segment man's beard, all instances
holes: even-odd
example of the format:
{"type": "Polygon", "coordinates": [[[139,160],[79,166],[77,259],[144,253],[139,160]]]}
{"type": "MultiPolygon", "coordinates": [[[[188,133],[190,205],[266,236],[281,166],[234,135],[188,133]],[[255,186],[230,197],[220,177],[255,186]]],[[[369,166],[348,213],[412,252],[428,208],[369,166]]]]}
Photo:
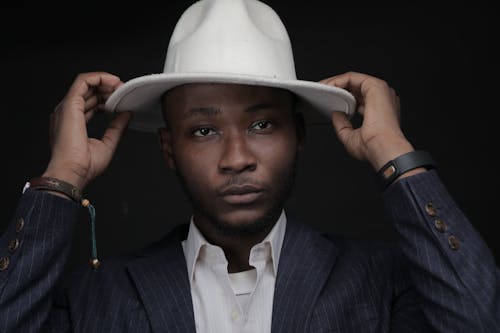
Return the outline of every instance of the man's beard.
{"type": "MultiPolygon", "coordinates": [[[[248,223],[238,224],[233,224],[226,221],[222,221],[216,218],[215,214],[211,214],[202,201],[197,196],[193,194],[181,172],[177,169],[177,174],[181,184],[189,200],[195,209],[203,214],[213,224],[220,234],[227,236],[241,236],[257,234],[263,231],[277,222],[286,201],[290,195],[295,180],[297,164],[297,157],[296,155],[291,165],[278,178],[280,181],[274,185],[277,190],[275,194],[270,200],[272,200],[271,206],[265,211],[263,215],[248,223]]],[[[232,180],[228,181],[232,183],[239,181],[232,180]]],[[[244,178],[243,176],[235,176],[235,179],[239,177],[244,178]]]]}

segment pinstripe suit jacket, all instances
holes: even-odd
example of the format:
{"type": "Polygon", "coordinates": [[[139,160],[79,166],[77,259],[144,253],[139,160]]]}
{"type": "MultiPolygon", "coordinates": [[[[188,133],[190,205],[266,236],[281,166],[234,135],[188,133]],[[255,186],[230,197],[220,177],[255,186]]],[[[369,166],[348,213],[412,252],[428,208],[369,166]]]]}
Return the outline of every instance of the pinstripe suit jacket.
{"type": "MultiPolygon", "coordinates": [[[[404,179],[391,187],[384,194],[388,212],[399,234],[399,244],[353,241],[340,237],[322,235],[303,224],[289,220],[279,264],[273,306],[272,332],[500,332],[499,271],[488,248],[446,191],[435,172],[428,172],[404,179]],[[436,228],[436,218],[447,224],[446,231],[439,222],[436,228]],[[456,237],[457,242],[448,241],[451,235],[456,237]]],[[[28,190],[22,197],[11,226],[4,231],[0,240],[0,257],[5,267],[0,273],[0,332],[195,332],[194,317],[186,265],[180,243],[187,235],[187,224],[176,228],[162,240],[137,254],[106,259],[96,272],[84,266],[61,279],[69,249],[71,236],[77,219],[77,206],[67,200],[42,192],[28,190]]]]}

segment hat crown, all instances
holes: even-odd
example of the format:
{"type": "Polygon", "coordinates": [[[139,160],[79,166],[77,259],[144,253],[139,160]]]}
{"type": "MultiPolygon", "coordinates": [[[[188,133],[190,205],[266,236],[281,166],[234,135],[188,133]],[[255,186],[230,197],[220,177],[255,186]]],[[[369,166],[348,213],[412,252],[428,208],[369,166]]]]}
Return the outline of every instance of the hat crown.
{"type": "Polygon", "coordinates": [[[171,37],[164,66],[164,73],[216,73],[252,75],[287,80],[295,80],[296,76],[292,48],[286,28],[274,10],[267,5],[257,0],[200,0],[189,7],[182,15],[176,25],[171,37]]]}
{"type": "Polygon", "coordinates": [[[212,83],[254,85],[286,89],[298,96],[297,109],[304,110],[304,114],[310,114],[309,109],[314,109],[330,118],[333,111],[342,111],[349,115],[354,114],[356,103],[354,96],[346,90],[317,82],[297,80],[291,44],[286,28],[274,10],[259,0],[199,0],[186,9],[178,20],[170,39],[162,73],[149,74],[131,79],[116,89],[106,101],[105,108],[111,112],[134,111],[135,115],[130,121],[129,127],[141,131],[154,132],[164,124],[161,108],[161,97],[169,90],[180,85],[192,83],[212,83]]]}

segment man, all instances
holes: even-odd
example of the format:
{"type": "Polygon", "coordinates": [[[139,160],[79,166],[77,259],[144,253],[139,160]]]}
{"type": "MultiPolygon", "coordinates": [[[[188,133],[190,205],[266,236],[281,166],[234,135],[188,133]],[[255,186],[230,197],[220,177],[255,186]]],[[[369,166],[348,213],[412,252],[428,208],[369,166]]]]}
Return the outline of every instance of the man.
{"type": "Polygon", "coordinates": [[[117,76],[102,72],[79,74],[51,117],[51,159],[42,177],[29,181],[11,226],[1,235],[0,328],[5,331],[148,332],[338,332],[432,331],[493,332],[500,329],[499,271],[489,250],[442,185],[430,159],[424,152],[415,151],[399,127],[399,97],[382,79],[351,71],[316,83],[296,80],[288,37],[274,11],[258,1],[203,0],[190,7],[180,19],[170,43],[164,73],[138,78],[123,84],[117,76]],[[192,202],[193,214],[190,223],[182,223],[162,240],[138,253],[105,260],[100,264],[95,257],[91,267],[82,267],[61,280],[80,201],[81,191],[108,166],[126,126],[141,130],[158,130],[165,164],[179,175],[192,202]],[[355,158],[369,162],[380,173],[386,206],[400,237],[399,247],[375,243],[363,244],[332,236],[324,236],[286,214],[282,208],[292,187],[295,164],[303,145],[304,119],[313,109],[331,116],[333,127],[348,152],[355,158]],[[101,108],[116,112],[101,140],[87,137],[86,124],[101,108]],[[364,117],[361,126],[355,129],[348,118],[355,110],[364,117]]]}

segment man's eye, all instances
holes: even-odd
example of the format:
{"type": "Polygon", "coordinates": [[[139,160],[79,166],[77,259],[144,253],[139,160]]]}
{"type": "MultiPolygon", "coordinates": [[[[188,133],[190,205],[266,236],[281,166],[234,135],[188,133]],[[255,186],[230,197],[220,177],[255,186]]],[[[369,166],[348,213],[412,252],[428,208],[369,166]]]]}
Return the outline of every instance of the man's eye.
{"type": "Polygon", "coordinates": [[[266,121],[259,121],[253,124],[251,128],[253,129],[251,130],[262,130],[270,128],[272,125],[271,121],[264,120],[266,121]]]}
{"type": "Polygon", "coordinates": [[[204,137],[206,136],[215,134],[215,132],[212,128],[206,127],[202,127],[204,128],[199,128],[193,131],[193,134],[196,136],[200,137],[204,137]]]}

